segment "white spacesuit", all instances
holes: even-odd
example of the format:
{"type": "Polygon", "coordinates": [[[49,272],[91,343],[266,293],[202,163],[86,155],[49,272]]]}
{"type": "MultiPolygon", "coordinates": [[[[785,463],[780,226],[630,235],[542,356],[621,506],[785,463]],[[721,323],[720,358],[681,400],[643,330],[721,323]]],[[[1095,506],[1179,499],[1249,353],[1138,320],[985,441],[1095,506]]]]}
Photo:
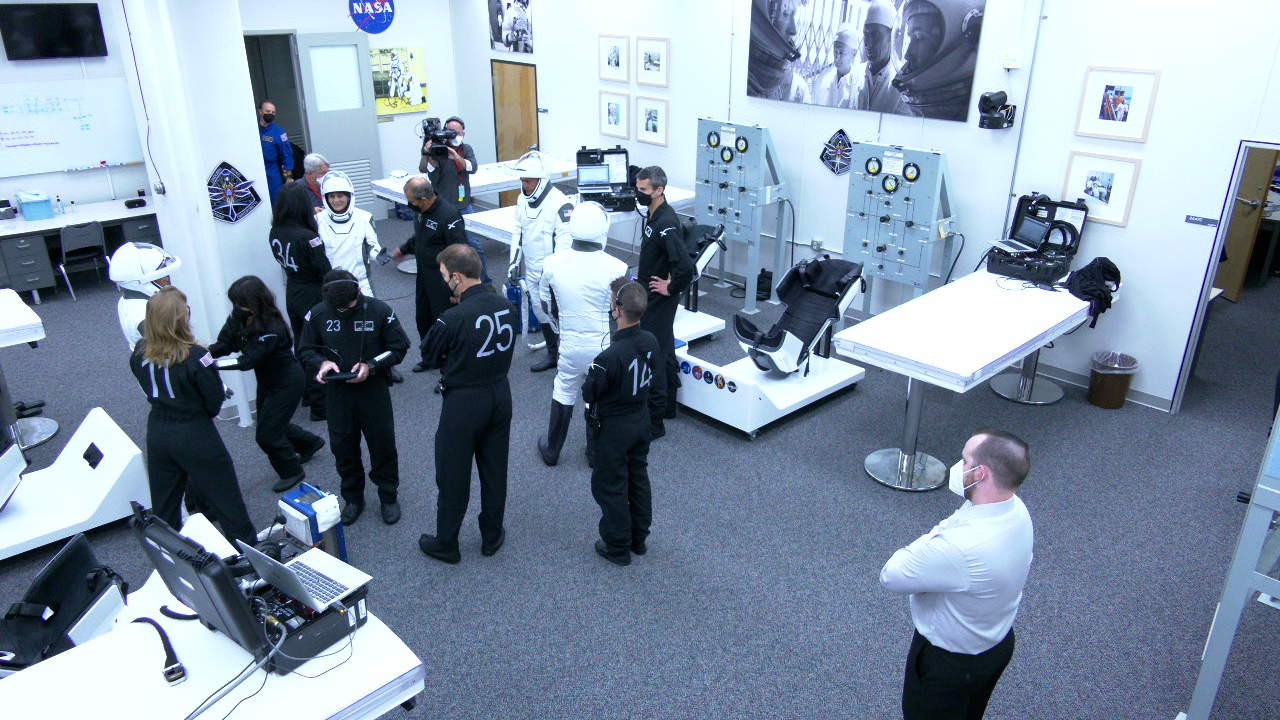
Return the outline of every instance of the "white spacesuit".
{"type": "Polygon", "coordinates": [[[554,384],[548,435],[539,440],[539,451],[546,465],[555,465],[566,437],[574,406],[578,399],[590,365],[597,355],[609,345],[611,297],[610,283],[628,272],[626,263],[604,252],[609,226],[608,214],[599,203],[589,202],[576,207],[569,224],[572,242],[570,247],[547,258],[543,268],[540,303],[547,308],[553,308],[560,339],[558,369],[554,384]]]}
{"type": "Polygon", "coordinates": [[[142,328],[145,320],[147,300],[161,288],[170,284],[169,275],[181,267],[181,260],[157,246],[147,243],[124,243],[112,256],[109,269],[109,278],[118,285],[122,294],[117,306],[120,325],[130,349],[134,348],[142,336],[142,328]]]}
{"type": "Polygon", "coordinates": [[[325,247],[325,253],[334,269],[348,270],[355,276],[360,285],[362,293],[367,297],[374,297],[368,277],[368,265],[370,258],[377,256],[382,250],[371,221],[372,213],[355,207],[353,201],[354,189],[348,177],[340,171],[332,170],[324,176],[321,185],[322,195],[325,199],[325,211],[316,215],[320,235],[325,247]],[[341,212],[336,210],[329,196],[337,193],[346,193],[346,203],[341,212]]]}
{"type": "Polygon", "coordinates": [[[509,276],[513,281],[520,276],[520,265],[523,260],[525,283],[535,314],[542,326],[548,352],[545,360],[531,367],[532,372],[540,372],[555,367],[558,355],[558,337],[549,322],[550,316],[537,300],[541,295],[541,284],[544,260],[553,253],[569,244],[568,221],[573,212],[573,206],[562,192],[551,184],[545,160],[534,150],[518,160],[511,172],[521,179],[523,189],[514,209],[516,222],[511,244],[512,252],[509,276]]]}

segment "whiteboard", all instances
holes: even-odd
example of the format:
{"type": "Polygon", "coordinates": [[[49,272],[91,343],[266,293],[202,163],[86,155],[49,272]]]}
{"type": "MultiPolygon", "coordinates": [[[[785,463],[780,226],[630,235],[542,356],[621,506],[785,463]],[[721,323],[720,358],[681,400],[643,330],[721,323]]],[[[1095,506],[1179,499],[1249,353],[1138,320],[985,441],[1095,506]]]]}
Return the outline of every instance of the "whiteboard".
{"type": "Polygon", "coordinates": [[[124,77],[7,84],[0,84],[0,177],[7,177],[140,162],[143,158],[128,87],[124,77]]]}

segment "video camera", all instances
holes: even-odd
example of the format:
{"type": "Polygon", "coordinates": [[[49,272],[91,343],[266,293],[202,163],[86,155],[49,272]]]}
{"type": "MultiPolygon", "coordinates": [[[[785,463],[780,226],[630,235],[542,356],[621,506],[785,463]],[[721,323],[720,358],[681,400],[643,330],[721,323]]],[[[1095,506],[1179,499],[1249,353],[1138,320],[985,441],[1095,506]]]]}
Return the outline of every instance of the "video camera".
{"type": "Polygon", "coordinates": [[[438,116],[424,119],[420,126],[419,134],[425,141],[430,140],[433,144],[430,153],[438,157],[448,157],[449,143],[458,136],[457,131],[445,128],[438,116]]]}

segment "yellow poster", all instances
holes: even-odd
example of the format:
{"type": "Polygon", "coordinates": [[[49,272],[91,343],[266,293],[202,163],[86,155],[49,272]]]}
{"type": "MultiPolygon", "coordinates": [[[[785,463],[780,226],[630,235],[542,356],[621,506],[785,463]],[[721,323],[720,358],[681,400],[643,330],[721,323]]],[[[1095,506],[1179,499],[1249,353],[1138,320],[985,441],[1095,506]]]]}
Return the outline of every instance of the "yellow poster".
{"type": "Polygon", "coordinates": [[[428,111],[428,106],[423,47],[404,48],[394,48],[370,48],[371,64],[376,101],[377,115],[383,115],[428,111]]]}

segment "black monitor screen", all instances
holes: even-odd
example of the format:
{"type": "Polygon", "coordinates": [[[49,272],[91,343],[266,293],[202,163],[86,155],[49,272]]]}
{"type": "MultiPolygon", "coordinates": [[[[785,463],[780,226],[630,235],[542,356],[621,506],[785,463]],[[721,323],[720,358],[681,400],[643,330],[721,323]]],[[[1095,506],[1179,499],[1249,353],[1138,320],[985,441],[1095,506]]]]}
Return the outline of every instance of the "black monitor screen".
{"type": "Polygon", "coordinates": [[[249,607],[249,601],[240,589],[222,560],[215,554],[207,552],[200,544],[182,535],[149,511],[134,503],[134,516],[130,523],[169,591],[183,604],[199,615],[200,621],[207,626],[223,633],[260,660],[270,648],[263,626],[257,622],[249,607]]]}
{"type": "Polygon", "coordinates": [[[0,33],[8,60],[87,57],[107,56],[106,42],[97,3],[57,3],[53,4],[0,4],[0,33]]]}

